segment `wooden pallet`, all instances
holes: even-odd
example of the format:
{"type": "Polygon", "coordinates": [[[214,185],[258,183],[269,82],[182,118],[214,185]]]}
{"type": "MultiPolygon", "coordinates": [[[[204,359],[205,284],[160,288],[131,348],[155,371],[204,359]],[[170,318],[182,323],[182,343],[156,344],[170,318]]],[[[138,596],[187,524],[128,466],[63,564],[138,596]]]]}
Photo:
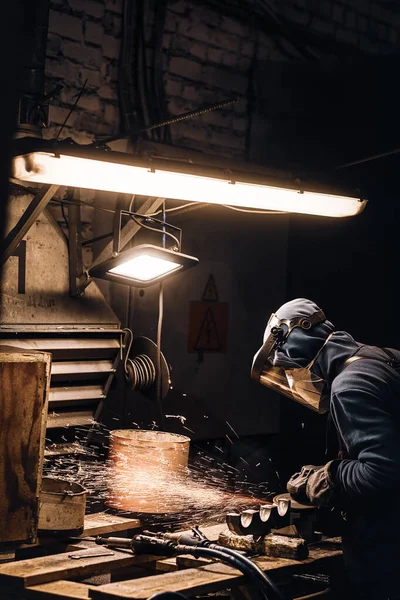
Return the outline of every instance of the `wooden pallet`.
{"type": "MultiPolygon", "coordinates": [[[[110,549],[86,541],[83,548],[74,546],[65,552],[24,560],[18,560],[0,565],[0,599],[20,598],[38,600],[67,600],[72,599],[115,600],[119,599],[146,600],[156,593],[168,591],[179,592],[188,597],[229,589],[235,589],[247,583],[241,572],[219,561],[182,556],[175,558],[168,558],[149,555],[134,555],[129,551],[110,549]],[[87,578],[111,572],[111,582],[94,586],[87,578]],[[97,549],[104,556],[87,556],[89,549],[97,549]]],[[[310,547],[308,558],[301,561],[284,558],[275,558],[262,556],[252,559],[260,568],[271,575],[277,581],[284,579],[295,573],[310,572],[329,572],[340,567],[342,553],[338,539],[324,541],[310,547]]],[[[227,527],[224,523],[210,527],[201,528],[210,540],[217,541],[219,533],[227,527]]],[[[126,529],[131,529],[132,523],[125,523],[126,529]]],[[[92,531],[100,532],[94,526],[92,531]]],[[[120,522],[117,527],[123,526],[120,522]]]]}

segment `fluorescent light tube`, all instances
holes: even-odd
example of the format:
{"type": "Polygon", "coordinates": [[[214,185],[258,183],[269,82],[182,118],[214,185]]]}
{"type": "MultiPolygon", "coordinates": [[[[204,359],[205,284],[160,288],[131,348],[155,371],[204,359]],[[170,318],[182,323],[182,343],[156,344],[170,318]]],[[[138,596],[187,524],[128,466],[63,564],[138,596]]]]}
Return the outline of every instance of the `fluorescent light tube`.
{"type": "MultiPolygon", "coordinates": [[[[59,155],[49,152],[34,152],[14,157],[12,167],[12,176],[23,181],[102,190],[111,192],[170,198],[180,200],[233,206],[252,209],[281,211],[333,217],[343,217],[356,215],[364,209],[367,201],[352,197],[307,191],[302,191],[286,188],[237,180],[229,181],[229,175],[225,174],[225,179],[216,177],[179,172],[160,168],[134,165],[70,155],[61,151],[59,155]]],[[[127,155],[126,163],[132,162],[132,155],[127,155]]]]}

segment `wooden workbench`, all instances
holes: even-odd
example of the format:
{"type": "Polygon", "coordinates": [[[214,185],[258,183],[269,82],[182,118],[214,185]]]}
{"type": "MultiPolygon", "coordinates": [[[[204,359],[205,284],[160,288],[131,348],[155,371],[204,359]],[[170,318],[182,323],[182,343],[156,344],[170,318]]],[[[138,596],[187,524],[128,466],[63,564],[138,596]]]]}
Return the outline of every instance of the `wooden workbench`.
{"type": "MultiPolygon", "coordinates": [[[[13,561],[0,565],[0,600],[23,598],[29,600],[67,600],[71,599],[116,600],[121,599],[146,600],[156,593],[168,591],[179,592],[188,597],[215,592],[221,590],[238,588],[246,583],[244,575],[239,571],[219,561],[182,556],[175,558],[166,558],[147,555],[135,555],[128,551],[111,549],[86,542],[81,549],[75,547],[66,552],[24,560],[13,561]],[[111,582],[100,585],[91,585],[83,580],[102,573],[111,573],[111,582]],[[85,556],[89,548],[96,548],[101,552],[105,552],[103,556],[85,556]]],[[[309,556],[302,561],[292,559],[263,556],[253,557],[253,561],[278,583],[295,574],[308,573],[331,573],[341,568],[342,555],[340,541],[336,538],[309,545],[309,556]]],[[[219,533],[227,527],[224,523],[201,529],[210,540],[217,541],[219,533]]],[[[126,523],[126,529],[131,529],[132,523],[126,523]]]]}

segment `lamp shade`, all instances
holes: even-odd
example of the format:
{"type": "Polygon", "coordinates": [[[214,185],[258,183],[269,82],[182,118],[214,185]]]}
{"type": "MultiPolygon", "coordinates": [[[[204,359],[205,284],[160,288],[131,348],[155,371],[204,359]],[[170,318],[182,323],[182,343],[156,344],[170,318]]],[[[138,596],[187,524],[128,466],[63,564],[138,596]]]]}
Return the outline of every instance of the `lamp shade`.
{"type": "Polygon", "coordinates": [[[198,264],[198,259],[194,257],[160,247],[149,244],[140,244],[129,250],[124,251],[117,255],[93,267],[89,271],[89,275],[93,277],[105,279],[115,282],[140,287],[147,287],[164,279],[198,264]]]}
{"type": "Polygon", "coordinates": [[[283,182],[274,181],[262,174],[249,171],[235,172],[221,168],[161,159],[155,160],[131,154],[90,148],[85,151],[84,147],[76,145],[61,145],[55,150],[45,146],[35,149],[30,145],[29,151],[21,151],[12,159],[12,177],[34,183],[57,184],[71,187],[97,189],[111,192],[170,198],[180,200],[225,205],[260,210],[273,210],[331,217],[344,217],[359,214],[365,207],[367,201],[356,195],[336,193],[313,188],[301,189],[283,182]]]}

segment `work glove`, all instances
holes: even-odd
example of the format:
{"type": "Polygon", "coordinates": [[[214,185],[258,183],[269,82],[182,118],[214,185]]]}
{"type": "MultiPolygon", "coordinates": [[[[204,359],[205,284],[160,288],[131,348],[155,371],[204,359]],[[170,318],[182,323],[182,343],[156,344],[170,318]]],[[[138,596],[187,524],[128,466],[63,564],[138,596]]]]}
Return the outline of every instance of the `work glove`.
{"type": "Polygon", "coordinates": [[[293,475],[289,480],[287,484],[287,490],[294,500],[302,504],[309,504],[315,506],[323,506],[332,507],[336,503],[337,497],[337,492],[335,484],[335,478],[339,460],[333,460],[322,466],[309,465],[303,466],[300,472],[293,475]]]}

